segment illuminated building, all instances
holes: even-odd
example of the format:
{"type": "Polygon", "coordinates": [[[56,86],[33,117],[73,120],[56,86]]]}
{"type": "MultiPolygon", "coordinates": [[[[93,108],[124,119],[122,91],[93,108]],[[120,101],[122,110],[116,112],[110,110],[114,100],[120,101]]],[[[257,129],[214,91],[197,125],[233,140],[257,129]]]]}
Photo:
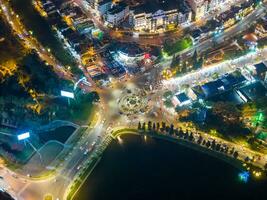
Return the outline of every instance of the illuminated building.
{"type": "Polygon", "coordinates": [[[195,20],[198,20],[204,17],[209,11],[214,10],[219,7],[226,3],[229,0],[187,0],[193,11],[195,15],[195,20]]]}
{"type": "Polygon", "coordinates": [[[145,54],[143,50],[137,45],[134,43],[130,43],[124,44],[122,43],[119,47],[117,51],[119,58],[121,58],[123,60],[127,60],[127,62],[133,62],[135,60],[139,60],[143,59],[145,54]]]}
{"type": "Polygon", "coordinates": [[[95,9],[97,6],[100,1],[101,3],[101,0],[86,0],[89,4],[91,8],[95,9]]]}
{"type": "Polygon", "coordinates": [[[106,12],[107,14],[107,11],[111,9],[112,5],[112,0],[103,0],[97,4],[96,9],[98,12],[99,16],[103,16],[106,12]]]}
{"type": "Polygon", "coordinates": [[[126,18],[129,14],[129,6],[123,2],[119,2],[121,3],[115,4],[112,7],[112,8],[107,11],[106,16],[106,21],[109,25],[114,26],[116,26],[126,19],[126,18]]]}
{"type": "Polygon", "coordinates": [[[252,67],[253,71],[252,70],[254,77],[255,75],[256,79],[266,82],[267,82],[267,67],[265,63],[263,62],[256,64],[252,67]]]}
{"type": "Polygon", "coordinates": [[[173,105],[176,107],[177,105],[179,106],[183,106],[187,105],[191,103],[191,101],[185,93],[182,93],[175,95],[172,100],[173,105]]]}
{"type": "Polygon", "coordinates": [[[131,8],[130,22],[135,30],[144,30],[155,31],[162,28],[165,29],[168,24],[174,24],[176,25],[191,22],[191,10],[189,6],[186,1],[172,0],[156,0],[158,1],[150,0],[146,0],[144,3],[135,7],[131,8]]]}

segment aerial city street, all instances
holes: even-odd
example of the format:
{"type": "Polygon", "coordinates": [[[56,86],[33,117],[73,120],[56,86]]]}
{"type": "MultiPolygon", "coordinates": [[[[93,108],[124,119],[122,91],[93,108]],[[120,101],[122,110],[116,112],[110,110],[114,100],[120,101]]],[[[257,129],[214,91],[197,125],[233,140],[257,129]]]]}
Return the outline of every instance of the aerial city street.
{"type": "Polygon", "coordinates": [[[187,199],[267,199],[267,0],[0,0],[0,200],[63,200],[152,199],[156,200],[187,199]]]}

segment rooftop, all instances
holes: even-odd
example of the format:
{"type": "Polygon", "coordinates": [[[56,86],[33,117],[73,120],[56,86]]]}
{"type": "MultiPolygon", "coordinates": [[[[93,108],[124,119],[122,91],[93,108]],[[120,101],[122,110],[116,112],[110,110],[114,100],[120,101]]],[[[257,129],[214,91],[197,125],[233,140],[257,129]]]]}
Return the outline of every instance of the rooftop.
{"type": "Polygon", "coordinates": [[[257,74],[261,74],[262,73],[267,72],[267,66],[262,62],[260,63],[254,65],[254,66],[256,70],[257,74]]]}
{"type": "Polygon", "coordinates": [[[144,53],[144,51],[135,43],[120,43],[118,46],[118,51],[119,51],[124,54],[130,57],[134,57],[144,53]]]}
{"type": "Polygon", "coordinates": [[[259,82],[254,83],[249,85],[247,85],[239,89],[240,92],[246,97],[250,100],[252,101],[258,98],[261,98],[267,95],[267,89],[259,82]]]}
{"type": "Polygon", "coordinates": [[[144,3],[137,6],[134,9],[135,14],[146,13],[154,13],[159,10],[168,11],[172,10],[177,9],[182,13],[190,11],[190,8],[185,0],[144,0],[144,3]]]}
{"type": "Polygon", "coordinates": [[[114,6],[109,10],[108,11],[109,14],[114,14],[122,12],[128,5],[126,3],[122,2],[119,3],[114,6]]]}
{"type": "Polygon", "coordinates": [[[180,103],[182,103],[190,100],[186,95],[185,93],[181,93],[177,95],[176,96],[180,103]]]}

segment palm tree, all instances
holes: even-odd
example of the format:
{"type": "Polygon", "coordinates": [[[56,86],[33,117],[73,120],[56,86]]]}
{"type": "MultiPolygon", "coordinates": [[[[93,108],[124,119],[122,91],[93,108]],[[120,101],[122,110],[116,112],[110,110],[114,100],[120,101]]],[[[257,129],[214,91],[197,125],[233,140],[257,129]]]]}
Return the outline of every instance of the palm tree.
{"type": "Polygon", "coordinates": [[[152,129],[154,132],[156,129],[156,125],[154,121],[152,129]]]}
{"type": "Polygon", "coordinates": [[[212,145],[211,144],[209,140],[206,144],[206,145],[208,148],[212,145]]]}
{"type": "Polygon", "coordinates": [[[146,127],[146,123],[144,122],[143,122],[142,129],[144,132],[146,130],[145,125],[146,127]]]}
{"type": "Polygon", "coordinates": [[[197,142],[199,144],[201,144],[203,139],[203,138],[204,137],[200,136],[197,142]]]}
{"type": "Polygon", "coordinates": [[[183,137],[184,133],[182,129],[183,128],[179,128],[179,134],[178,132],[179,136],[179,137],[183,137]]]}
{"type": "Polygon", "coordinates": [[[237,158],[239,154],[238,155],[238,151],[235,151],[233,155],[234,158],[237,158]]]}
{"type": "Polygon", "coordinates": [[[160,123],[162,124],[162,128],[161,126],[162,131],[165,131],[166,129],[166,123],[164,122],[160,123]]]}
{"type": "Polygon", "coordinates": [[[215,140],[213,140],[211,146],[212,149],[215,149],[216,145],[215,147],[216,143],[215,140]]]}
{"type": "Polygon", "coordinates": [[[172,135],[173,135],[174,131],[174,125],[172,124],[170,125],[169,134],[172,135]]]}
{"type": "Polygon", "coordinates": [[[138,126],[138,130],[141,130],[142,126],[140,121],[139,120],[138,126]]]}
{"type": "Polygon", "coordinates": [[[152,122],[150,120],[148,123],[148,130],[151,131],[152,127],[152,122]]]}
{"type": "Polygon", "coordinates": [[[161,123],[157,122],[156,128],[157,132],[160,128],[160,124],[161,123]]]}
{"type": "Polygon", "coordinates": [[[192,141],[194,140],[193,133],[191,131],[189,135],[189,140],[192,141]]]}

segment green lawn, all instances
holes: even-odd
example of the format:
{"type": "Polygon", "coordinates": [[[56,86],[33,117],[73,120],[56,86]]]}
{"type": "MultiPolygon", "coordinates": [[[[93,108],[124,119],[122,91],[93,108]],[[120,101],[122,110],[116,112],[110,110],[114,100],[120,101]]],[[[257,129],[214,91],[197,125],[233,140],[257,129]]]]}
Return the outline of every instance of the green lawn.
{"type": "Polygon", "coordinates": [[[192,39],[188,37],[186,37],[180,40],[178,40],[172,44],[166,44],[164,45],[164,49],[163,49],[165,53],[169,54],[167,55],[169,56],[176,53],[188,48],[192,46],[193,44],[192,39]]]}

